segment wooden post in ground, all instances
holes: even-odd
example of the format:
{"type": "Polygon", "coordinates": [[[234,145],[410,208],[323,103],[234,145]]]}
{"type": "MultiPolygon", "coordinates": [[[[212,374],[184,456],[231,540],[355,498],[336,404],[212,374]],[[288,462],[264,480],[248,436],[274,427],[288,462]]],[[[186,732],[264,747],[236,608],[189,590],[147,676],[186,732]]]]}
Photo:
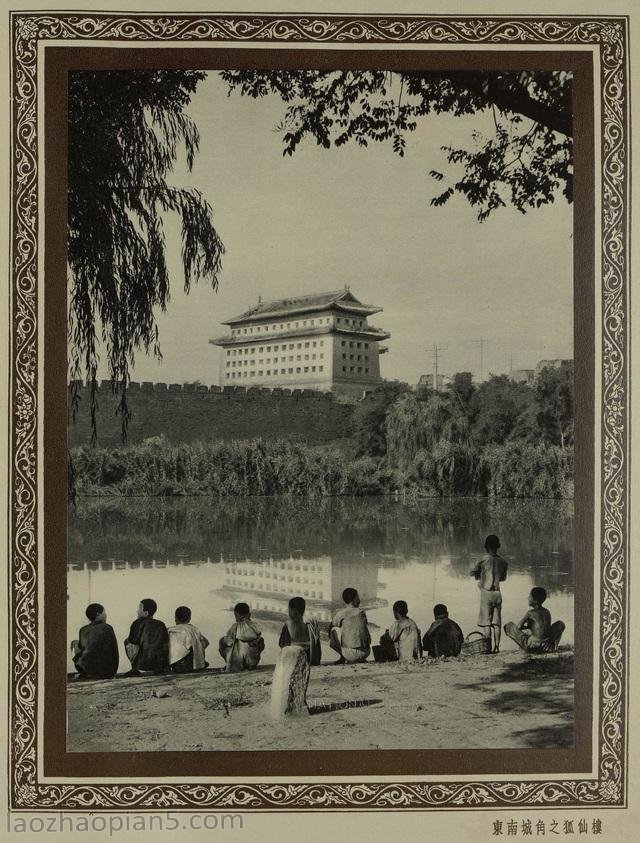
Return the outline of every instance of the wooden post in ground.
{"type": "Polygon", "coordinates": [[[280,657],[274,671],[271,689],[271,715],[275,720],[287,716],[305,716],[309,714],[306,698],[306,694],[309,681],[310,670],[305,650],[298,646],[293,645],[282,648],[280,657]]]}

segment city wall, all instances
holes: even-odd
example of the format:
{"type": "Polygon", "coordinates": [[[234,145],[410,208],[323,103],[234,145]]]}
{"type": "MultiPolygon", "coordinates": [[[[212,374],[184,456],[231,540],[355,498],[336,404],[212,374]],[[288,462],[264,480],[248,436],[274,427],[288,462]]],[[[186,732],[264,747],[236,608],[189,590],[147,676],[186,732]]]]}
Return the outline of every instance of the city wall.
{"type": "MultiPolygon", "coordinates": [[[[142,383],[131,382],[127,399],[131,417],[128,427],[127,443],[134,444],[148,438],[163,435],[173,444],[184,442],[246,440],[255,438],[272,439],[283,438],[312,445],[320,445],[350,436],[353,406],[337,402],[330,393],[302,390],[207,386],[190,384],[142,383]]],[[[121,445],[121,419],[116,413],[118,399],[113,395],[110,381],[102,381],[98,393],[98,446],[113,447],[121,445]]],[[[74,422],[69,417],[69,446],[73,447],[89,443],[91,438],[89,404],[89,391],[84,385],[78,384],[79,403],[74,422]]]]}

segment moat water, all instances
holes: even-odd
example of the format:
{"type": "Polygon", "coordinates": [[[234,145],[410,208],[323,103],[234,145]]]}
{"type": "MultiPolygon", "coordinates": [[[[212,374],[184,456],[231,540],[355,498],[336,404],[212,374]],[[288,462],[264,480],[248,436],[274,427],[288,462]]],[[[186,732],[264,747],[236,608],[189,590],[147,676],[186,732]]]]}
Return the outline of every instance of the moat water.
{"type": "MultiPolygon", "coordinates": [[[[290,596],[303,595],[307,601],[308,613],[325,623],[342,604],[341,591],[349,585],[359,589],[375,642],[393,620],[391,607],[398,598],[408,601],[409,613],[424,633],[432,619],[432,605],[442,601],[466,634],[477,628],[478,588],[468,571],[482,555],[485,535],[497,532],[502,542],[502,555],[509,561],[509,575],[503,586],[503,622],[520,619],[526,609],[528,592],[533,585],[545,586],[552,618],[566,621],[563,643],[573,643],[574,592],[573,501],[489,501],[482,499],[441,499],[407,503],[387,497],[318,499],[254,498],[194,498],[82,499],[69,516],[67,635],[69,644],[85,621],[84,610],[91,601],[104,604],[120,643],[124,640],[141,598],[153,597],[158,604],[157,616],[171,626],[175,607],[187,604],[192,610],[192,620],[212,643],[207,656],[211,666],[222,666],[216,643],[233,621],[232,605],[240,601],[249,603],[266,639],[263,663],[273,663],[277,657],[277,640],[290,596]]],[[[121,646],[120,671],[130,667],[121,646]]],[[[331,659],[334,654],[324,642],[323,659],[331,659]]],[[[516,646],[503,637],[503,650],[516,646]]],[[[69,654],[68,671],[74,670],[69,654]]]]}

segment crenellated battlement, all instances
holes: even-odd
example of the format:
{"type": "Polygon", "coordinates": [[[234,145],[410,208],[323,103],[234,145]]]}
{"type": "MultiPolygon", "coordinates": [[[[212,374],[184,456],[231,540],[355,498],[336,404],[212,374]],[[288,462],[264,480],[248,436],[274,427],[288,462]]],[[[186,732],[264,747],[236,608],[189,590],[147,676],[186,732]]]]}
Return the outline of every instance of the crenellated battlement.
{"type": "MultiPolygon", "coordinates": [[[[301,397],[334,402],[333,393],[307,389],[291,389],[279,387],[257,387],[206,385],[190,382],[186,383],[146,382],[130,381],[128,388],[129,395],[139,392],[168,393],[188,393],[209,394],[217,396],[235,396],[250,397],[279,396],[301,398],[301,397]]],[[[103,379],[98,384],[98,393],[113,394],[113,381],[103,379]]],[[[84,381],[72,381],[69,385],[70,390],[74,384],[78,386],[81,391],[89,390],[84,381]]]]}
{"type": "MultiPolygon", "coordinates": [[[[132,380],[127,390],[127,402],[131,417],[128,427],[127,442],[134,443],[150,437],[163,435],[174,444],[182,442],[243,440],[257,438],[271,439],[282,438],[314,444],[323,444],[350,436],[353,406],[338,402],[331,393],[305,389],[274,388],[207,385],[195,383],[138,382],[132,380]]],[[[98,446],[116,446],[121,445],[121,420],[117,412],[119,399],[110,380],[101,380],[97,391],[98,413],[98,446]]],[[[75,422],[69,419],[69,442],[72,447],[89,443],[91,436],[87,385],[79,380],[68,386],[77,386],[79,399],[75,422]]]]}

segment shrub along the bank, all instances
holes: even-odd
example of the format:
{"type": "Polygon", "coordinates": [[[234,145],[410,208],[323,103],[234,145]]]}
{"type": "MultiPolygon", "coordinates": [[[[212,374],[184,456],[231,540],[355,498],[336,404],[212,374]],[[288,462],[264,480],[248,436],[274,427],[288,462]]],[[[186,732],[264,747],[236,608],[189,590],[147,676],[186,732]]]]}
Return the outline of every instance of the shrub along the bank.
{"type": "Polygon", "coordinates": [[[316,449],[284,441],[269,442],[258,440],[247,442],[182,444],[173,446],[156,437],[141,444],[112,449],[81,447],[72,452],[78,494],[155,495],[277,495],[322,496],[376,494],[383,491],[378,476],[378,465],[369,458],[351,460],[339,449],[316,449]]]}
{"type": "Polygon", "coordinates": [[[523,442],[513,441],[500,446],[487,447],[482,451],[482,473],[487,479],[487,493],[490,497],[505,498],[560,498],[573,496],[573,448],[545,445],[535,445],[523,442]]]}
{"type": "Polygon", "coordinates": [[[409,468],[404,471],[399,485],[418,494],[449,496],[487,496],[493,498],[558,498],[573,497],[573,449],[549,445],[512,442],[479,448],[464,444],[440,440],[430,451],[419,450],[409,468]]]}
{"type": "Polygon", "coordinates": [[[318,497],[345,495],[375,495],[402,489],[423,496],[468,496],[557,498],[571,496],[572,450],[546,445],[531,445],[517,442],[483,448],[440,440],[429,449],[422,448],[401,468],[390,465],[386,458],[365,457],[353,458],[342,448],[315,448],[284,441],[260,441],[170,445],[162,438],[153,438],[140,444],[111,449],[81,447],[71,452],[77,493],[87,495],[163,496],[184,495],[280,495],[318,497]]]}

